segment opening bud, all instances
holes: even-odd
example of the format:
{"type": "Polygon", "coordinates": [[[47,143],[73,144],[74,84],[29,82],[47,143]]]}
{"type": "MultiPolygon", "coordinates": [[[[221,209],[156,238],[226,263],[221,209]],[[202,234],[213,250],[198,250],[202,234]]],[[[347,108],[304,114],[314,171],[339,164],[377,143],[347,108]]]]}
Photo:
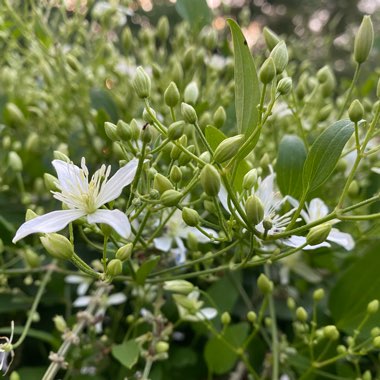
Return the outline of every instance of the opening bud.
{"type": "Polygon", "coordinates": [[[50,255],[55,258],[63,260],[70,260],[74,253],[73,245],[71,243],[67,238],[62,235],[55,233],[49,233],[41,237],[40,240],[43,246],[50,255]]]}
{"type": "Polygon", "coordinates": [[[372,23],[370,16],[364,16],[355,39],[354,46],[354,58],[357,63],[360,64],[367,60],[368,57],[372,48],[373,43],[374,39],[374,31],[372,23]]]}
{"type": "Polygon", "coordinates": [[[184,119],[187,123],[191,124],[195,124],[197,120],[197,115],[195,109],[190,105],[186,103],[182,102],[181,107],[181,112],[184,119]]]}
{"type": "Polygon", "coordinates": [[[264,214],[264,207],[260,199],[255,195],[252,195],[247,198],[247,200],[245,204],[245,209],[248,221],[254,225],[254,226],[258,224],[263,220],[264,214]]]}
{"type": "Polygon", "coordinates": [[[215,151],[214,158],[215,162],[222,163],[232,158],[236,155],[240,148],[242,144],[244,139],[244,134],[240,134],[226,139],[221,142],[218,146],[215,151]]]}
{"type": "Polygon", "coordinates": [[[217,196],[219,192],[221,183],[220,176],[218,172],[215,167],[210,164],[206,164],[202,170],[200,174],[200,182],[206,194],[210,196],[217,196]]]}
{"type": "Polygon", "coordinates": [[[133,80],[133,86],[138,96],[143,99],[143,98],[147,98],[150,96],[151,86],[151,82],[149,77],[145,71],[140,65],[136,70],[136,74],[133,80]]]}
{"type": "Polygon", "coordinates": [[[311,228],[309,232],[306,237],[306,240],[307,244],[312,246],[320,244],[324,242],[327,238],[331,231],[332,225],[328,223],[326,223],[315,227],[311,228]]]}

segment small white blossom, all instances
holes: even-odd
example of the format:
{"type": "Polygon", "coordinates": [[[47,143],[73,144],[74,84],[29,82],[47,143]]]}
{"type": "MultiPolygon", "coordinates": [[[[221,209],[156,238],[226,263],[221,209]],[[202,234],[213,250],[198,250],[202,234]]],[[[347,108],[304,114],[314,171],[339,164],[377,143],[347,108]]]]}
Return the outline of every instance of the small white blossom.
{"type": "Polygon", "coordinates": [[[13,360],[14,354],[12,343],[14,334],[14,321],[11,321],[11,334],[9,338],[5,336],[0,336],[0,340],[4,340],[6,342],[0,344],[0,371],[4,371],[4,374],[6,374],[10,365],[7,361],[8,356],[10,353],[11,357],[11,361],[13,360]]]}
{"type": "Polygon", "coordinates": [[[69,208],[65,210],[54,211],[30,220],[21,225],[12,241],[14,243],[27,236],[34,233],[50,233],[60,231],[73,221],[85,216],[89,224],[102,223],[110,225],[117,233],[126,238],[130,235],[131,229],[129,221],[126,215],[122,212],[118,210],[113,210],[101,209],[105,204],[119,197],[124,187],[130,184],[133,180],[135,176],[138,164],[138,160],[134,159],[120,169],[110,178],[108,178],[112,167],[103,165],[93,175],[90,180],[88,170],[85,164],[85,159],[82,157],[81,168],[73,164],[60,160],[54,160],[52,163],[56,170],[58,178],[56,185],[60,190],[60,192],[53,192],[54,197],[63,203],[69,208]]]}

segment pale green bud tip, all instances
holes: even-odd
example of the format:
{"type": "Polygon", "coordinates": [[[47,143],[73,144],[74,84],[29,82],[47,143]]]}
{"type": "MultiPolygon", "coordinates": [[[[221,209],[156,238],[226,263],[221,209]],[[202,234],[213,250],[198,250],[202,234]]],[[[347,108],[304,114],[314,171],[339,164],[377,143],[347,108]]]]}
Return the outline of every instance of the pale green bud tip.
{"type": "Polygon", "coordinates": [[[184,280],[172,280],[164,282],[164,287],[163,285],[164,290],[176,293],[184,294],[188,294],[192,292],[194,289],[194,285],[188,281],[184,280]]]}
{"type": "Polygon", "coordinates": [[[339,337],[339,332],[335,325],[328,325],[323,328],[323,333],[324,337],[330,340],[337,340],[339,337]]]}
{"type": "Polygon", "coordinates": [[[195,124],[197,120],[197,115],[195,109],[189,104],[182,102],[181,107],[181,112],[184,119],[187,123],[191,124],[195,124]]]}
{"type": "Polygon", "coordinates": [[[65,162],[70,163],[70,160],[68,156],[62,152],[58,150],[55,150],[53,153],[54,160],[55,159],[60,160],[65,162]]]}
{"type": "Polygon", "coordinates": [[[231,317],[229,313],[228,312],[224,312],[221,316],[221,320],[222,324],[226,325],[230,324],[231,320],[231,317]]]}
{"type": "Polygon", "coordinates": [[[225,109],[221,106],[219,106],[217,110],[215,112],[213,116],[213,123],[216,128],[221,128],[224,124],[226,120],[226,114],[225,109]]]}
{"type": "Polygon", "coordinates": [[[264,62],[260,70],[259,74],[259,78],[260,80],[263,84],[267,84],[271,83],[274,78],[276,74],[276,69],[274,61],[272,57],[268,57],[264,62]]]}
{"type": "Polygon", "coordinates": [[[364,114],[364,109],[360,101],[356,99],[351,103],[351,104],[348,111],[348,114],[351,121],[356,123],[362,119],[364,114]]]}
{"type": "Polygon", "coordinates": [[[272,50],[280,41],[280,39],[277,34],[267,27],[264,27],[263,32],[264,39],[267,46],[269,50],[272,50]]]}
{"type": "Polygon", "coordinates": [[[136,74],[133,80],[133,86],[137,94],[140,98],[147,98],[150,96],[151,86],[151,82],[149,77],[145,71],[140,65],[136,70],[136,74]]]}
{"type": "Polygon", "coordinates": [[[174,189],[174,188],[172,184],[168,178],[159,173],[157,173],[154,178],[153,187],[156,190],[161,194],[168,190],[170,190],[174,189]]]}
{"type": "Polygon", "coordinates": [[[269,280],[269,278],[264,274],[260,274],[257,281],[257,285],[263,294],[270,294],[273,290],[273,282],[269,280]]]}
{"type": "Polygon", "coordinates": [[[248,221],[253,225],[257,225],[258,224],[263,220],[264,214],[264,207],[260,199],[255,195],[252,195],[247,198],[247,200],[245,204],[245,209],[248,221]]]}
{"type": "Polygon", "coordinates": [[[132,132],[130,127],[128,123],[124,122],[123,120],[119,120],[116,127],[116,131],[119,138],[125,141],[129,141],[132,137],[132,132]]]}
{"type": "Polygon", "coordinates": [[[250,323],[255,323],[257,319],[257,315],[254,311],[250,311],[247,313],[247,317],[248,321],[252,322],[250,323]]]}
{"type": "Polygon", "coordinates": [[[286,44],[284,41],[280,41],[274,48],[271,52],[270,55],[273,59],[277,74],[281,74],[285,69],[288,63],[289,58],[287,49],[286,44]]]}
{"type": "Polygon", "coordinates": [[[380,336],[380,328],[378,327],[373,327],[375,328],[371,329],[371,336],[373,337],[380,336]]]}
{"type": "Polygon", "coordinates": [[[374,31],[372,22],[370,16],[366,15],[368,16],[364,16],[355,39],[354,48],[354,58],[357,63],[360,64],[367,60],[368,57],[372,48],[373,43],[374,39],[374,31]]]}
{"type": "Polygon", "coordinates": [[[372,376],[370,371],[368,370],[367,370],[363,373],[362,378],[362,380],[372,380],[372,376]]]}
{"type": "Polygon", "coordinates": [[[132,243],[128,243],[118,249],[115,255],[116,259],[118,259],[122,261],[126,261],[127,260],[131,257],[133,249],[133,245],[132,243]]]}
{"type": "Polygon", "coordinates": [[[169,22],[168,18],[165,16],[161,16],[157,24],[157,36],[161,41],[165,41],[168,38],[170,29],[169,22]]]}
{"type": "Polygon", "coordinates": [[[164,93],[164,100],[167,106],[171,107],[171,108],[175,107],[178,103],[180,99],[180,94],[177,86],[176,83],[172,82],[171,82],[167,88],[164,93]]]}
{"type": "Polygon", "coordinates": [[[219,192],[221,183],[220,177],[218,172],[215,167],[210,164],[206,164],[202,170],[200,174],[200,182],[206,194],[210,196],[217,196],[219,192]]]}
{"type": "Polygon", "coordinates": [[[44,183],[45,186],[48,191],[58,191],[57,183],[58,181],[56,177],[48,173],[45,173],[43,177],[44,183]]]}
{"type": "Polygon", "coordinates": [[[320,289],[315,290],[313,294],[313,299],[318,302],[319,301],[323,299],[325,295],[324,289],[320,288],[320,289]]]}
{"type": "Polygon", "coordinates": [[[114,277],[120,275],[122,272],[122,261],[118,259],[113,259],[107,264],[106,273],[106,274],[112,277],[114,277]]]}
{"type": "Polygon", "coordinates": [[[368,304],[367,309],[368,314],[374,314],[378,311],[379,307],[379,301],[376,299],[375,299],[368,304]]]}
{"type": "Polygon", "coordinates": [[[337,353],[339,354],[343,354],[347,352],[347,348],[343,345],[338,345],[337,348],[337,353]]]}
{"type": "Polygon", "coordinates": [[[73,245],[71,243],[67,238],[59,234],[55,233],[49,233],[39,239],[46,250],[52,257],[63,260],[70,260],[74,253],[73,245]]]}
{"type": "Polygon", "coordinates": [[[292,89],[292,79],[289,77],[285,77],[280,80],[277,85],[277,92],[282,95],[287,95],[292,89]]]}
{"type": "Polygon", "coordinates": [[[246,173],[243,179],[243,188],[246,190],[251,190],[253,187],[257,182],[258,175],[257,173],[257,169],[252,169],[247,173],[246,173]]]}
{"type": "Polygon", "coordinates": [[[244,134],[240,134],[226,139],[221,142],[218,146],[215,151],[214,158],[215,162],[222,163],[232,158],[236,155],[240,148],[242,144],[244,139],[244,134]]]}
{"type": "Polygon", "coordinates": [[[287,300],[287,306],[290,310],[294,310],[296,306],[296,304],[294,298],[290,297],[287,300]]]}
{"type": "Polygon", "coordinates": [[[193,105],[196,103],[199,96],[199,90],[197,84],[194,82],[190,82],[186,87],[184,93],[184,100],[185,102],[193,105]]]}
{"type": "Polygon", "coordinates": [[[378,336],[373,339],[373,343],[374,347],[379,348],[380,348],[380,336],[378,336]]]}
{"type": "Polygon", "coordinates": [[[23,165],[22,161],[20,157],[16,152],[12,151],[10,152],[9,153],[8,158],[9,166],[13,171],[20,172],[23,170],[23,165]]]}
{"type": "Polygon", "coordinates": [[[194,227],[198,225],[200,221],[200,217],[197,211],[189,208],[188,207],[184,207],[182,210],[182,217],[185,223],[189,226],[190,226],[194,227]]]}
{"type": "Polygon", "coordinates": [[[119,140],[119,137],[117,131],[117,126],[114,124],[110,122],[105,122],[104,127],[105,132],[107,136],[111,141],[115,141],[119,140]]]}
{"type": "Polygon", "coordinates": [[[327,238],[331,231],[332,225],[328,223],[324,224],[322,224],[318,226],[311,228],[309,232],[306,237],[306,241],[308,245],[312,245],[311,246],[320,244],[324,242],[327,238]]]}
{"type": "Polygon", "coordinates": [[[180,168],[176,165],[173,165],[173,166],[170,172],[170,180],[175,183],[179,183],[182,179],[182,172],[180,168]]]}
{"type": "Polygon", "coordinates": [[[60,315],[56,315],[53,319],[54,324],[56,329],[60,332],[63,333],[66,331],[67,327],[67,325],[65,319],[60,315]]]}
{"type": "Polygon", "coordinates": [[[177,206],[183,195],[183,194],[175,190],[167,190],[161,195],[160,200],[162,204],[169,207],[173,206],[177,206]]]}
{"type": "Polygon", "coordinates": [[[168,351],[169,349],[169,344],[167,342],[163,341],[160,341],[156,343],[155,348],[156,352],[159,353],[164,353],[168,351]]]}
{"type": "Polygon", "coordinates": [[[186,124],[183,120],[181,120],[171,124],[168,128],[167,133],[168,138],[173,141],[178,139],[182,136],[184,132],[184,128],[186,124]]]}
{"type": "Polygon", "coordinates": [[[306,310],[302,307],[298,307],[296,310],[296,317],[299,321],[304,323],[306,322],[308,318],[308,314],[306,310]]]}

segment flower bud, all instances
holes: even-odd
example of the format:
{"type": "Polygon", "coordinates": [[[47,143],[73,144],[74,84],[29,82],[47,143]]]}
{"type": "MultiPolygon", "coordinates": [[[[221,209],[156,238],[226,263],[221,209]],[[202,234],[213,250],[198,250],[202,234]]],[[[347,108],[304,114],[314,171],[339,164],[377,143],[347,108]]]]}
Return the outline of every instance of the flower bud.
{"type": "Polygon", "coordinates": [[[67,64],[68,64],[71,69],[75,72],[76,72],[80,71],[81,67],[81,65],[76,57],[71,54],[67,54],[66,57],[67,64]]]}
{"type": "Polygon", "coordinates": [[[320,301],[324,298],[325,294],[324,289],[320,288],[316,290],[315,290],[313,294],[313,298],[316,302],[320,301]]]}
{"type": "Polygon", "coordinates": [[[111,141],[118,141],[119,139],[119,137],[117,131],[117,126],[114,124],[110,122],[105,122],[104,125],[104,129],[107,136],[111,141]]]}
{"type": "Polygon", "coordinates": [[[149,77],[145,71],[140,65],[136,70],[136,74],[133,80],[133,86],[138,96],[143,99],[143,98],[147,98],[150,96],[151,86],[151,82],[149,77]]]}
{"type": "Polygon", "coordinates": [[[55,233],[48,233],[41,237],[40,236],[40,240],[43,246],[50,255],[55,258],[63,260],[70,260],[74,253],[73,245],[71,243],[67,238],[62,235],[55,233]]]}
{"type": "Polygon", "coordinates": [[[187,225],[193,227],[197,226],[198,225],[200,221],[200,217],[197,211],[189,208],[188,207],[184,207],[182,210],[182,218],[187,225]]]}
{"type": "Polygon", "coordinates": [[[198,249],[198,239],[194,233],[190,232],[189,232],[187,236],[187,246],[190,251],[197,251],[198,249]]]}
{"type": "Polygon", "coordinates": [[[133,141],[134,140],[138,140],[140,136],[140,133],[141,129],[138,124],[138,122],[134,119],[132,119],[130,123],[131,133],[133,141]]]}
{"type": "Polygon", "coordinates": [[[310,230],[306,237],[306,240],[307,244],[313,246],[313,245],[317,245],[325,241],[327,238],[331,231],[332,225],[328,223],[325,223],[312,228],[310,230]]]}
{"type": "Polygon", "coordinates": [[[290,310],[294,310],[296,306],[296,304],[294,298],[290,297],[288,297],[287,300],[287,306],[290,310]]]}
{"type": "Polygon", "coordinates": [[[377,83],[376,94],[377,98],[380,98],[380,78],[377,83]]]}
{"type": "Polygon", "coordinates": [[[184,99],[185,103],[190,103],[188,104],[194,105],[197,101],[199,94],[199,90],[197,85],[196,82],[192,81],[186,87],[184,93],[184,99]]]}
{"type": "Polygon", "coordinates": [[[190,105],[186,103],[182,102],[181,107],[181,112],[184,119],[187,123],[191,124],[195,124],[197,120],[197,115],[195,109],[190,105]]]}
{"type": "Polygon", "coordinates": [[[170,180],[175,183],[177,183],[181,182],[182,178],[182,172],[181,170],[177,165],[173,165],[170,172],[170,180]]]}
{"type": "Polygon", "coordinates": [[[164,205],[169,207],[173,206],[177,206],[179,202],[183,196],[183,194],[175,190],[167,190],[161,195],[160,200],[160,202],[164,205]]]}
{"type": "Polygon", "coordinates": [[[157,36],[162,42],[166,41],[169,35],[170,30],[169,21],[167,17],[168,16],[161,16],[157,24],[157,36]]]}
{"type": "Polygon", "coordinates": [[[157,173],[154,178],[153,188],[159,191],[160,194],[164,193],[165,191],[174,189],[174,188],[172,184],[168,178],[159,173],[157,173]]]}
{"type": "Polygon", "coordinates": [[[366,370],[362,375],[362,380],[372,380],[372,376],[370,371],[368,370],[366,370]]]}
{"type": "Polygon", "coordinates": [[[264,215],[264,207],[260,199],[255,195],[250,195],[247,199],[245,203],[245,209],[247,217],[248,222],[255,226],[256,225],[260,223],[263,219],[264,215]]]}
{"type": "Polygon", "coordinates": [[[367,309],[367,313],[369,314],[373,314],[377,313],[377,312],[379,308],[379,301],[376,299],[375,299],[368,304],[367,309]]]}
{"type": "Polygon", "coordinates": [[[64,333],[67,329],[67,325],[65,319],[60,315],[55,315],[53,318],[53,320],[55,327],[60,333],[64,333]]]}
{"type": "Polygon", "coordinates": [[[277,92],[282,95],[286,95],[291,92],[292,88],[292,79],[289,77],[285,77],[280,80],[277,85],[277,92]]]}
{"type": "Polygon", "coordinates": [[[306,322],[308,318],[308,314],[306,310],[302,307],[298,307],[296,310],[296,317],[299,321],[304,323],[306,322]]]}
{"type": "Polygon", "coordinates": [[[338,345],[337,348],[337,353],[341,355],[347,353],[347,348],[343,345],[338,345]]]}
{"type": "Polygon", "coordinates": [[[358,182],[355,180],[353,180],[349,186],[347,193],[350,198],[354,198],[357,197],[360,191],[360,188],[358,182]]]}
{"type": "Polygon", "coordinates": [[[362,105],[358,99],[355,99],[351,104],[348,110],[348,114],[351,121],[355,123],[359,122],[363,117],[364,113],[364,109],[362,105]]]}
{"type": "Polygon", "coordinates": [[[156,353],[158,353],[158,354],[167,352],[169,349],[169,344],[167,342],[163,341],[160,341],[156,343],[155,348],[156,353]]]}
{"type": "Polygon", "coordinates": [[[66,162],[66,163],[70,163],[70,160],[68,156],[62,152],[58,150],[55,150],[53,153],[54,160],[55,159],[60,160],[66,162]]]}
{"type": "Polygon", "coordinates": [[[253,187],[257,182],[257,169],[251,169],[250,171],[246,173],[243,179],[243,183],[242,185],[244,190],[251,190],[253,187]]]}
{"type": "Polygon", "coordinates": [[[193,65],[194,61],[194,47],[190,46],[185,52],[183,59],[183,66],[185,70],[187,70],[193,65]]]}
{"type": "Polygon", "coordinates": [[[178,103],[180,99],[180,94],[177,86],[175,82],[171,82],[167,88],[164,93],[164,100],[167,106],[171,107],[171,108],[175,107],[178,103]]]}
{"type": "Polygon", "coordinates": [[[277,74],[281,74],[287,66],[289,58],[287,49],[286,44],[284,41],[280,41],[274,48],[271,52],[270,55],[273,59],[277,74]]]}
{"type": "Polygon", "coordinates": [[[264,295],[269,294],[273,291],[273,282],[269,280],[269,279],[266,275],[262,273],[258,278],[257,283],[257,285],[260,290],[264,295]]]}
{"type": "MultiPolygon", "coordinates": [[[[183,152],[181,152],[178,158],[178,162],[179,166],[185,166],[193,159],[187,153],[183,152]]],[[[188,151],[193,154],[195,153],[195,146],[193,145],[189,145],[187,148],[188,151]]]]}
{"type": "Polygon", "coordinates": [[[255,323],[257,319],[257,315],[254,311],[250,311],[247,313],[247,317],[248,321],[252,322],[250,323],[255,323]]]}
{"type": "Polygon", "coordinates": [[[321,85],[321,91],[323,96],[328,97],[326,96],[331,96],[336,86],[336,79],[334,73],[329,66],[325,66],[323,69],[323,73],[324,81],[321,85]]]}
{"type": "Polygon", "coordinates": [[[173,67],[171,71],[171,76],[176,85],[181,87],[181,82],[182,84],[184,74],[183,71],[182,67],[179,61],[177,60],[174,61],[173,67]]]}
{"type": "Polygon", "coordinates": [[[10,375],[9,380],[21,380],[21,378],[18,372],[14,371],[12,371],[12,373],[10,375]]]}
{"type": "Polygon", "coordinates": [[[106,273],[107,275],[113,277],[120,275],[122,272],[122,261],[119,259],[113,259],[107,264],[106,273]]]}
{"type": "Polygon", "coordinates": [[[24,257],[25,261],[29,267],[34,268],[38,267],[40,265],[41,261],[41,257],[35,252],[31,249],[30,248],[26,248],[24,251],[24,257]]]}
{"type": "Polygon", "coordinates": [[[364,16],[355,39],[354,46],[354,58],[357,63],[360,64],[367,60],[368,57],[372,48],[373,43],[374,39],[374,32],[372,22],[369,15],[364,16]]]}
{"type": "Polygon", "coordinates": [[[273,226],[273,222],[272,222],[271,218],[267,217],[265,218],[264,218],[263,222],[263,226],[266,231],[267,231],[271,230],[273,226]]]}
{"type": "Polygon", "coordinates": [[[167,133],[168,138],[173,141],[178,139],[182,136],[184,132],[185,122],[182,120],[181,120],[171,124],[168,128],[167,133]]]}
{"type": "Polygon", "coordinates": [[[141,141],[146,144],[150,143],[152,139],[152,133],[151,129],[148,123],[141,131],[141,141]]]}
{"type": "Polygon", "coordinates": [[[378,336],[374,338],[372,342],[375,348],[380,348],[380,336],[378,336]]]}
{"type": "Polygon", "coordinates": [[[11,169],[12,170],[16,172],[21,172],[23,169],[23,165],[22,161],[20,157],[15,151],[11,151],[10,153],[9,151],[8,158],[9,166],[11,169]]]}
{"type": "Polygon", "coordinates": [[[143,111],[143,113],[142,117],[144,121],[148,123],[153,123],[154,121],[155,116],[156,118],[156,113],[153,108],[149,107],[145,107],[143,111]]]}
{"type": "Polygon", "coordinates": [[[122,30],[121,39],[122,45],[124,49],[125,52],[128,52],[133,42],[133,38],[132,33],[129,27],[125,27],[123,31],[122,30]]]}
{"type": "Polygon", "coordinates": [[[244,134],[240,134],[226,139],[221,142],[217,147],[215,151],[214,158],[215,162],[222,163],[232,158],[236,155],[240,148],[244,139],[244,134]]]}
{"type": "Polygon", "coordinates": [[[227,312],[223,312],[223,314],[221,316],[221,321],[223,325],[229,325],[231,322],[231,317],[229,313],[227,312]]]}
{"type": "Polygon", "coordinates": [[[24,125],[26,122],[25,116],[21,110],[16,104],[8,102],[5,106],[4,113],[4,114],[11,123],[17,125],[24,125]]]}
{"type": "Polygon", "coordinates": [[[211,156],[210,152],[206,151],[202,153],[199,157],[200,159],[206,163],[210,163],[211,161],[211,156]]]}
{"type": "Polygon", "coordinates": [[[225,109],[221,106],[219,106],[217,110],[215,112],[213,116],[213,125],[217,128],[221,128],[224,124],[226,120],[226,114],[225,109]]]}
{"type": "Polygon", "coordinates": [[[123,262],[124,261],[128,260],[131,257],[133,249],[133,245],[132,243],[128,243],[118,249],[115,255],[115,258],[118,259],[123,262]]]}
{"type": "Polygon", "coordinates": [[[209,164],[206,164],[203,168],[200,174],[200,182],[206,194],[210,196],[217,196],[219,192],[221,183],[219,174],[215,167],[209,164]]]}
{"type": "Polygon", "coordinates": [[[380,329],[379,327],[375,327],[371,329],[371,336],[373,337],[380,336],[380,329]]]}
{"type": "Polygon", "coordinates": [[[130,139],[131,141],[132,135],[131,129],[128,123],[124,122],[123,120],[119,120],[116,127],[116,132],[119,138],[124,141],[129,141],[130,139]]]}
{"type": "Polygon", "coordinates": [[[330,69],[328,65],[326,65],[319,69],[317,73],[317,78],[320,84],[324,83],[329,80],[329,75],[330,69]]]}
{"type": "Polygon", "coordinates": [[[264,62],[260,69],[259,76],[260,81],[264,84],[268,84],[271,83],[274,78],[276,74],[276,69],[273,58],[272,57],[268,57],[264,62]]]}
{"type": "Polygon", "coordinates": [[[191,282],[184,280],[168,280],[170,281],[165,281],[163,286],[164,290],[176,293],[184,294],[186,295],[190,293],[194,290],[194,286],[191,282]]]}
{"type": "Polygon", "coordinates": [[[263,32],[264,39],[267,46],[270,51],[281,41],[277,34],[267,27],[264,27],[263,32]]]}
{"type": "Polygon", "coordinates": [[[339,337],[339,332],[336,327],[337,326],[332,325],[328,325],[323,328],[323,333],[324,337],[330,340],[337,340],[339,337]]]}

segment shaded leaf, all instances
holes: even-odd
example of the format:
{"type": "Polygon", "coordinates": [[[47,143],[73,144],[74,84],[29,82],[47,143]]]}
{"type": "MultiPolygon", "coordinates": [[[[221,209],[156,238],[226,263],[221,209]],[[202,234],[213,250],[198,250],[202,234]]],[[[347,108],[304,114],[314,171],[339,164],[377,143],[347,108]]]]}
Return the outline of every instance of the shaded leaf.
{"type": "Polygon", "coordinates": [[[117,345],[112,346],[112,354],[116,360],[117,360],[125,367],[130,369],[137,363],[139,356],[139,347],[135,340],[129,340],[117,345]]]}
{"type": "Polygon", "coordinates": [[[115,124],[118,120],[118,110],[115,102],[110,92],[99,88],[92,88],[90,91],[91,106],[97,110],[101,110],[105,111],[108,115],[110,119],[106,121],[111,121],[115,124]]]}
{"type": "Polygon", "coordinates": [[[199,30],[203,27],[211,23],[212,15],[210,10],[207,4],[206,0],[176,0],[176,9],[178,13],[184,20],[188,21],[194,30],[199,30]]]}
{"type": "Polygon", "coordinates": [[[157,265],[160,259],[158,256],[148,260],[143,263],[136,273],[136,280],[137,284],[142,285],[144,284],[147,277],[153,270],[157,265]]]}

